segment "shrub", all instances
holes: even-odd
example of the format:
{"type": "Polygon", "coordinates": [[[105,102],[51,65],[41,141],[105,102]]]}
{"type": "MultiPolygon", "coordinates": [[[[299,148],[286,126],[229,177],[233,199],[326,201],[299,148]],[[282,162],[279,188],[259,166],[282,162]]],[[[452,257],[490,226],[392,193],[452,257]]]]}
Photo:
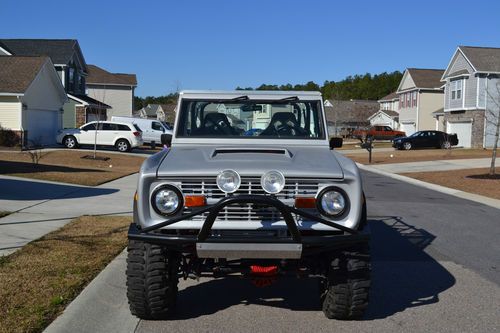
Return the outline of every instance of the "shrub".
{"type": "Polygon", "coordinates": [[[0,126],[0,146],[4,146],[11,147],[18,145],[20,143],[18,135],[13,131],[9,129],[6,129],[0,126]]]}

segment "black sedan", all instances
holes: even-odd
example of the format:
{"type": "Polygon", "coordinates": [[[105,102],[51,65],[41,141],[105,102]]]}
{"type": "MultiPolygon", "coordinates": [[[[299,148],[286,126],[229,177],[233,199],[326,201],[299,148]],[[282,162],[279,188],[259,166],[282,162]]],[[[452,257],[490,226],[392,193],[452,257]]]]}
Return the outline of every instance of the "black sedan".
{"type": "Polygon", "coordinates": [[[449,134],[439,131],[435,131],[427,130],[425,131],[419,131],[407,137],[397,138],[393,140],[393,147],[397,149],[403,149],[408,150],[416,148],[437,148],[448,149],[453,146],[458,144],[458,139],[456,134],[449,134]]]}

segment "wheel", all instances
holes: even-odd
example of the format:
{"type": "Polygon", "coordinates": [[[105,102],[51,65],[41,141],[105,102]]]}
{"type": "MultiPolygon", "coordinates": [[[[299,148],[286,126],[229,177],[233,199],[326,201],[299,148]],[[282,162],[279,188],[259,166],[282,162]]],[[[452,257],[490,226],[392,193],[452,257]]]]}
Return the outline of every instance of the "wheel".
{"type": "Polygon", "coordinates": [[[178,278],[178,273],[180,262],[178,253],[166,250],[160,246],[137,241],[130,240],[128,246],[128,251],[126,275],[127,277],[127,296],[131,313],[141,319],[162,319],[169,315],[172,311],[176,303],[178,278]]]}
{"type": "Polygon", "coordinates": [[[322,296],[322,308],[326,317],[330,319],[351,320],[361,318],[368,305],[370,282],[370,257],[368,245],[356,248],[351,251],[343,251],[333,258],[331,262],[328,275],[323,285],[322,296]]]}
{"type": "Polygon", "coordinates": [[[403,144],[403,148],[406,150],[411,150],[412,148],[412,144],[410,142],[406,142],[403,144]]]}
{"type": "Polygon", "coordinates": [[[121,139],[116,142],[116,148],[121,152],[125,152],[129,151],[131,147],[129,142],[128,141],[124,139],[121,139]]]}
{"type": "Polygon", "coordinates": [[[451,147],[451,143],[449,141],[445,141],[441,143],[441,148],[444,149],[450,149],[451,147]]]}
{"type": "Polygon", "coordinates": [[[66,136],[65,138],[64,136],[63,142],[64,146],[69,149],[73,149],[77,147],[77,141],[75,137],[73,136],[66,136]]]}

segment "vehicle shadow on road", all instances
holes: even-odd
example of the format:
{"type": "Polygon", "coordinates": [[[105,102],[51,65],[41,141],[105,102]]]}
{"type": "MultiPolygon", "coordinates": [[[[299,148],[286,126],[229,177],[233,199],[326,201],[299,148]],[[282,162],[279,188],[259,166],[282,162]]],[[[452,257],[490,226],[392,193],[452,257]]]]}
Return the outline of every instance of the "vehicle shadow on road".
{"type": "MultiPolygon", "coordinates": [[[[372,232],[372,286],[369,305],[364,320],[385,318],[409,308],[439,302],[439,294],[455,284],[455,278],[434,259],[423,251],[436,237],[423,230],[407,225],[400,217],[376,217],[369,221],[372,232]]],[[[215,313],[239,304],[277,307],[297,311],[321,311],[318,284],[316,279],[300,279],[288,278],[279,280],[271,287],[257,288],[247,280],[239,278],[220,278],[198,283],[179,291],[177,309],[172,320],[185,320],[215,313]]]]}
{"type": "Polygon", "coordinates": [[[379,217],[369,220],[372,233],[371,245],[372,253],[372,279],[371,300],[365,316],[366,320],[385,318],[409,308],[431,304],[439,302],[439,294],[452,287],[455,283],[455,278],[441,264],[423,250],[434,241],[435,236],[423,229],[419,229],[405,223],[402,217],[379,217]]]}
{"type": "Polygon", "coordinates": [[[108,195],[117,192],[117,189],[76,186],[39,182],[27,180],[7,179],[0,179],[0,200],[18,200],[22,201],[31,200],[45,200],[65,197],[65,199],[91,197],[103,195],[108,195]]]}

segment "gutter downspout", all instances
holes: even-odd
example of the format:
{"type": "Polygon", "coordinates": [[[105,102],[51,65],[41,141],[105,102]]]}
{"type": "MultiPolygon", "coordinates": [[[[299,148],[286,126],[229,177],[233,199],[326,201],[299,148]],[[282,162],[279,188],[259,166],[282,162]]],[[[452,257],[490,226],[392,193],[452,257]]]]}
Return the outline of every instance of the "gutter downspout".
{"type": "Polygon", "coordinates": [[[20,115],[20,122],[21,140],[21,150],[24,150],[25,146],[25,133],[23,125],[23,104],[20,96],[17,96],[20,106],[20,111],[19,109],[20,115]]]}

